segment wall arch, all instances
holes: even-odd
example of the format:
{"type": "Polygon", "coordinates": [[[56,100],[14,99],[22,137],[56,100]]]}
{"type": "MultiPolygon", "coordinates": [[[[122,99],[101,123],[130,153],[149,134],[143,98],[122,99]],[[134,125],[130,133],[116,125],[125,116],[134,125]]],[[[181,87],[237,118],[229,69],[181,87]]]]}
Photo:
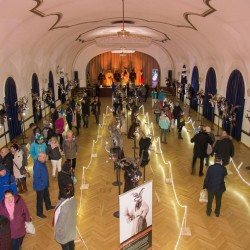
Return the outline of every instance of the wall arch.
{"type": "Polygon", "coordinates": [[[211,95],[216,95],[217,93],[217,81],[216,74],[214,68],[210,67],[207,72],[205,85],[205,89],[203,107],[203,115],[209,120],[213,122],[214,122],[214,108],[209,101],[211,97],[211,95]]]}
{"type": "Polygon", "coordinates": [[[9,132],[9,137],[10,141],[21,134],[21,125],[18,119],[18,108],[16,104],[17,100],[17,98],[16,85],[14,80],[12,77],[8,77],[5,84],[5,104],[7,108],[7,117],[9,132]]]}
{"type": "Polygon", "coordinates": [[[198,105],[197,96],[196,96],[199,89],[199,72],[197,66],[194,66],[193,71],[192,69],[191,85],[191,86],[193,90],[193,97],[191,101],[191,108],[192,108],[197,111],[198,109],[198,105]]]}
{"type": "MultiPolygon", "coordinates": [[[[175,73],[174,62],[169,52],[165,49],[155,44],[153,44],[148,47],[138,49],[137,51],[144,53],[151,56],[158,62],[160,69],[161,74],[160,77],[160,84],[165,86],[165,78],[167,77],[168,71],[169,70],[173,70],[173,76],[175,73]]],[[[94,57],[100,54],[104,53],[108,51],[106,48],[101,48],[99,47],[94,43],[83,48],[77,55],[73,64],[72,63],[72,67],[71,71],[78,71],[79,75],[80,85],[82,86],[86,86],[86,72],[87,66],[90,60],[94,57]]]]}
{"type": "MultiPolygon", "coordinates": [[[[231,73],[227,83],[226,98],[230,106],[232,105],[235,106],[240,106],[234,110],[236,114],[236,125],[231,127],[230,126],[230,121],[229,123],[227,119],[223,123],[223,129],[224,129],[233,136],[236,140],[241,140],[241,130],[242,126],[244,109],[245,101],[245,86],[243,77],[240,71],[236,69],[231,73]]],[[[232,108],[231,111],[232,113],[232,108]]]]}
{"type": "MultiPolygon", "coordinates": [[[[36,95],[40,97],[40,92],[39,81],[36,73],[35,72],[32,76],[32,86],[31,90],[32,94],[36,94],[36,95]]],[[[38,111],[35,106],[36,101],[33,97],[33,95],[32,96],[32,104],[34,119],[34,123],[36,123],[37,124],[42,118],[42,116],[41,105],[38,111]]]]}

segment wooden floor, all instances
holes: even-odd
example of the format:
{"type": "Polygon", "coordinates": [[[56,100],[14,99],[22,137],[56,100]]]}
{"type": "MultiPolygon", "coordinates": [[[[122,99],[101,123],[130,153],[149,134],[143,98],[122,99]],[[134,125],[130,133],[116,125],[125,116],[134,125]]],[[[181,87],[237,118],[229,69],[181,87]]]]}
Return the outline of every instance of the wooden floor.
{"type": "MultiPolygon", "coordinates": [[[[186,227],[191,230],[191,236],[181,236],[179,243],[177,243],[184,213],[184,209],[177,204],[172,185],[166,183],[166,179],[169,175],[169,166],[164,164],[160,154],[152,151],[150,155],[151,160],[146,169],[146,180],[153,180],[153,250],[160,250],[176,249],[189,250],[212,249],[230,250],[250,249],[250,187],[241,180],[232,164],[230,164],[231,175],[226,178],[227,190],[223,196],[221,214],[219,218],[214,216],[208,217],[205,212],[205,204],[200,204],[198,200],[204,177],[190,175],[193,145],[189,142],[193,134],[192,127],[189,123],[183,133],[184,140],[178,140],[176,128],[167,137],[168,143],[161,146],[166,161],[171,161],[175,188],[179,200],[182,205],[188,205],[186,227]]],[[[94,147],[94,153],[98,155],[89,165],[93,141],[97,136],[98,127],[91,116],[89,129],[81,128],[80,134],[77,138],[80,146],[80,151],[78,155],[76,175],[79,181],[76,185],[76,197],[78,201],[79,213],[77,217],[77,223],[80,235],[77,239],[76,249],[107,250],[119,249],[119,228],[118,219],[113,216],[114,212],[118,210],[118,189],[111,183],[116,180],[113,164],[109,159],[107,153],[104,149],[106,141],[110,141],[106,125],[100,131],[101,135],[94,147]],[[82,171],[82,167],[90,165],[85,171],[86,181],[90,188],[80,191],[82,171]],[[83,246],[83,240],[87,247],[83,246]]],[[[36,218],[36,205],[35,193],[32,189],[32,177],[28,181],[29,192],[21,196],[23,196],[31,212],[36,229],[36,236],[27,235],[24,241],[23,250],[30,250],[61,249],[59,245],[55,242],[53,228],[51,224],[53,211],[45,212],[47,219],[36,218]]],[[[237,165],[243,162],[240,172],[245,179],[250,182],[250,172],[244,168],[250,164],[250,149],[238,142],[234,141],[236,152],[234,160],[237,165]]],[[[50,178],[50,190],[52,205],[56,205],[58,192],[57,181],[50,178]]],[[[125,156],[133,157],[132,142],[124,137],[125,156]]],[[[145,105],[145,112],[149,113],[150,121],[154,121],[153,113],[151,109],[151,99],[145,105]]],[[[110,99],[102,99],[102,111],[105,112],[105,107],[110,104],[110,99]]],[[[155,139],[159,134],[159,128],[155,125],[155,139]]],[[[190,115],[195,120],[197,115],[193,110],[190,115]]],[[[112,116],[108,116],[105,120],[107,124],[112,116]]],[[[51,174],[51,166],[48,162],[49,169],[51,174]]],[[[205,119],[204,124],[210,124],[205,119]]],[[[29,167],[32,172],[31,161],[29,167]]],[[[143,115],[139,116],[143,121],[143,115]]],[[[142,122],[142,128],[146,124],[142,122]]],[[[213,132],[217,133],[217,127],[213,132]]]]}

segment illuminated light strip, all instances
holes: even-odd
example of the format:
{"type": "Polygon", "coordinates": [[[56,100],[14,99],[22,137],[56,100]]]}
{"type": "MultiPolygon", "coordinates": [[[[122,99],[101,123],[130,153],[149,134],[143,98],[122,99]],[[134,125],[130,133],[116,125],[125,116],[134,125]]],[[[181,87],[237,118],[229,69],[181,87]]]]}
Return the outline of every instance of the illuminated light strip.
{"type": "Polygon", "coordinates": [[[112,113],[113,112],[113,108],[110,108],[108,105],[106,108],[106,113],[105,114],[106,116],[110,114],[107,113],[110,111],[112,113]]]}
{"type": "Polygon", "coordinates": [[[176,243],[175,249],[177,249],[182,233],[186,231],[187,229],[186,224],[187,208],[188,208],[187,205],[182,205],[179,200],[177,195],[174,183],[174,181],[172,169],[172,165],[170,161],[166,162],[164,157],[162,151],[160,140],[160,138],[159,136],[156,140],[156,144],[158,142],[160,153],[163,161],[165,165],[169,165],[169,178],[170,176],[172,186],[174,193],[175,198],[178,205],[182,208],[184,208],[184,215],[182,221],[181,227],[177,242],[176,243]]]}
{"type": "Polygon", "coordinates": [[[139,112],[141,108],[142,110],[143,117],[145,114],[144,109],[144,105],[141,105],[139,108],[139,112]]]}
{"type": "Polygon", "coordinates": [[[232,162],[235,169],[242,181],[249,186],[250,186],[250,183],[245,180],[242,176],[239,171],[240,168],[243,163],[241,162],[238,167],[236,165],[234,161],[233,162],[233,158],[230,158],[231,163],[232,162]]]}
{"type": "MultiPolygon", "coordinates": [[[[243,163],[243,162],[240,163],[238,167],[236,165],[233,159],[234,158],[230,158],[230,160],[232,163],[238,175],[243,182],[249,186],[250,186],[250,183],[247,181],[245,179],[240,173],[240,171],[239,171],[243,163]]],[[[193,125],[195,122],[192,122],[192,119],[189,117],[190,118],[188,122],[187,123],[191,122],[191,123],[193,127],[194,131],[195,129],[193,125]]]]}
{"type": "MultiPolygon", "coordinates": [[[[187,214],[187,205],[182,205],[179,201],[175,188],[173,175],[172,170],[172,165],[170,161],[166,162],[164,157],[162,151],[160,140],[160,137],[157,137],[157,139],[153,138],[153,144],[154,142],[156,146],[158,142],[159,148],[159,152],[160,150],[161,157],[165,165],[169,165],[169,177],[171,178],[171,182],[174,193],[175,198],[178,205],[182,208],[184,208],[184,213],[182,221],[181,226],[176,244],[174,249],[177,249],[178,246],[182,235],[191,235],[190,230],[190,229],[186,227],[186,223],[187,219],[186,220],[187,214]]],[[[152,121],[148,126],[152,129],[153,135],[154,133],[154,129],[152,121]]],[[[195,125],[192,122],[191,118],[189,119],[192,125],[195,125]]],[[[164,174],[165,176],[165,171],[164,174]]]]}
{"type": "MultiPolygon", "coordinates": [[[[98,128],[97,139],[95,140],[93,140],[92,146],[91,155],[89,163],[87,167],[83,166],[82,169],[82,179],[80,191],[80,204],[79,208],[77,212],[77,216],[78,216],[82,207],[82,203],[83,191],[84,190],[83,185],[89,185],[85,183],[85,169],[87,170],[90,166],[92,162],[93,155],[94,149],[95,144],[98,142],[99,138],[101,138],[100,132],[100,128],[103,128],[105,123],[105,120],[108,115],[109,110],[110,111],[112,112],[112,108],[111,110],[108,105],[106,108],[106,114],[103,114],[103,124],[99,124],[98,128]]],[[[76,227],[78,234],[82,242],[86,248],[88,250],[88,248],[78,228],[79,227],[76,227]]]]}
{"type": "Polygon", "coordinates": [[[191,123],[191,124],[193,128],[193,130],[195,130],[195,126],[193,125],[195,125],[195,121],[193,121],[191,117],[188,117],[188,121],[184,123],[187,124],[191,123]]]}
{"type": "Polygon", "coordinates": [[[88,250],[88,248],[79,230],[77,226],[76,227],[78,234],[79,235],[82,242],[86,248],[88,250]]]}

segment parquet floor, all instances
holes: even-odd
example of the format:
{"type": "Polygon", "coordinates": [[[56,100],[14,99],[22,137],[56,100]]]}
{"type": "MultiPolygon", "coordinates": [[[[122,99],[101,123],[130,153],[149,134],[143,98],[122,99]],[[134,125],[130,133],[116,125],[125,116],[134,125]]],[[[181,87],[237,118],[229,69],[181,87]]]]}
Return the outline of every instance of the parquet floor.
{"type": "MultiPolygon", "coordinates": [[[[146,180],[153,180],[153,250],[170,250],[174,249],[187,250],[211,250],[215,249],[224,250],[235,250],[250,249],[250,187],[242,181],[231,164],[230,169],[233,173],[226,178],[227,190],[223,197],[221,215],[218,219],[214,215],[207,217],[205,213],[205,204],[200,204],[198,200],[204,177],[190,175],[193,145],[189,142],[193,134],[191,124],[187,124],[183,134],[184,140],[178,140],[176,128],[167,137],[168,143],[161,146],[166,161],[171,161],[175,188],[180,203],[188,206],[186,226],[191,229],[191,236],[181,236],[178,247],[176,247],[184,213],[184,209],[179,206],[175,198],[173,189],[171,184],[167,184],[165,180],[169,172],[169,166],[164,164],[160,154],[152,151],[150,155],[151,160],[146,169],[146,180]]],[[[119,228],[118,219],[113,216],[114,212],[118,210],[118,189],[111,184],[116,178],[113,168],[113,164],[108,158],[108,154],[104,149],[106,141],[110,141],[106,125],[100,131],[101,136],[94,147],[94,153],[98,154],[89,165],[93,141],[97,136],[97,126],[94,121],[95,117],[91,116],[89,129],[81,128],[80,134],[77,138],[80,146],[80,150],[77,160],[77,169],[76,174],[79,180],[76,186],[76,197],[78,201],[79,213],[77,218],[79,233],[76,244],[76,249],[103,250],[113,250],[119,248],[119,228]],[[82,171],[82,167],[90,165],[85,171],[86,181],[89,185],[89,189],[80,190],[82,171]],[[81,241],[83,240],[87,247],[81,241]]],[[[41,219],[36,216],[35,203],[36,205],[35,193],[32,189],[32,177],[28,181],[29,192],[22,195],[30,209],[36,229],[36,236],[26,235],[23,246],[24,250],[39,250],[62,249],[55,241],[52,224],[53,211],[45,212],[47,219],[41,219]]],[[[240,172],[245,179],[250,182],[250,172],[244,168],[250,164],[250,149],[240,143],[234,141],[236,152],[234,159],[237,165],[243,162],[240,172]]],[[[50,178],[50,191],[52,203],[56,205],[58,192],[57,181],[50,178]]],[[[126,156],[133,156],[132,146],[133,142],[124,136],[124,150],[126,156]]],[[[150,121],[154,121],[153,113],[151,109],[151,99],[145,105],[145,111],[149,113],[150,121]]],[[[105,112],[105,107],[110,104],[110,100],[102,98],[102,111],[105,112]]],[[[159,136],[159,128],[154,125],[155,135],[159,136]]],[[[195,120],[197,115],[193,110],[190,115],[195,120]]],[[[112,116],[108,116],[106,122],[107,124],[112,116]]],[[[48,161],[49,171],[52,167],[48,161]]],[[[31,161],[29,167],[32,172],[31,161]]],[[[205,119],[204,124],[209,124],[205,119]]],[[[144,116],[140,115],[141,121],[144,116]]],[[[143,121],[142,127],[146,126],[143,121]]],[[[216,134],[217,128],[213,130],[216,134]]]]}

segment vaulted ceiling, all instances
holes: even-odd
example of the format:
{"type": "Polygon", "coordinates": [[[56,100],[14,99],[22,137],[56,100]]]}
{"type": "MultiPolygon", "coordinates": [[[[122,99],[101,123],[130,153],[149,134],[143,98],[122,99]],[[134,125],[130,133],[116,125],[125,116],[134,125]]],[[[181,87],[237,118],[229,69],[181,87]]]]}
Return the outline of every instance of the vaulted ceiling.
{"type": "MultiPolygon", "coordinates": [[[[226,65],[229,69],[234,64],[240,65],[247,73],[249,65],[250,44],[249,39],[250,18],[249,13],[250,1],[244,0],[239,1],[231,0],[138,0],[124,0],[124,20],[125,30],[132,34],[149,36],[153,39],[150,46],[146,48],[132,47],[139,51],[155,51],[155,54],[164,53],[170,62],[171,68],[175,70],[184,64],[196,65],[200,63],[200,67],[205,67],[204,64],[211,64],[211,66],[226,65]]],[[[90,54],[90,58],[103,51],[111,50],[112,46],[100,50],[95,41],[96,37],[115,34],[122,29],[123,13],[123,0],[24,0],[20,1],[14,0],[1,0],[0,21],[0,61],[3,66],[15,64],[16,70],[27,65],[36,64],[38,68],[42,65],[63,64],[67,67],[72,68],[77,57],[82,53],[90,54]]]]}

